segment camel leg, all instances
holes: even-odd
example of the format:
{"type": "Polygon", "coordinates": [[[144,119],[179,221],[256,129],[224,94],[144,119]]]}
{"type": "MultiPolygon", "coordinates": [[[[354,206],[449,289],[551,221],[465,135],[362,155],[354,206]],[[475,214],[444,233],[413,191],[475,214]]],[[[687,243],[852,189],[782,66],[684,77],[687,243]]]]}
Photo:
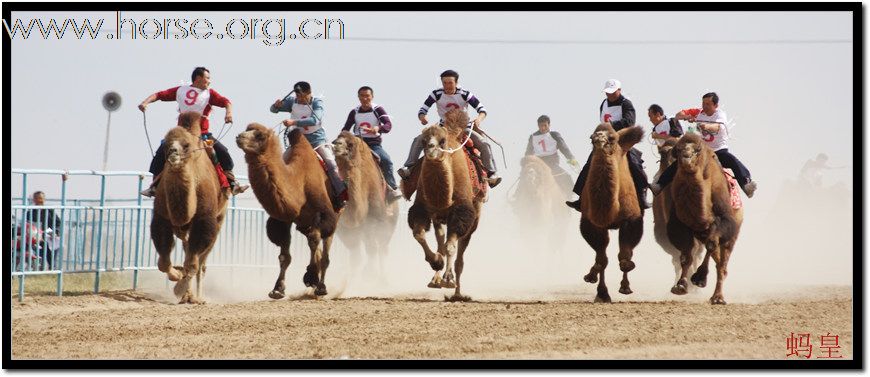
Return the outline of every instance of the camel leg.
{"type": "Polygon", "coordinates": [[[185,245],[185,252],[184,273],[182,279],[175,284],[174,291],[175,295],[180,298],[180,303],[200,303],[199,299],[190,288],[190,281],[200,273],[201,258],[207,255],[217,236],[218,226],[215,218],[206,218],[195,218],[192,222],[185,245]]]}
{"type": "Polygon", "coordinates": [[[676,218],[675,210],[672,210],[670,220],[667,225],[668,237],[670,241],[680,252],[681,273],[675,285],[671,289],[671,293],[679,295],[683,295],[688,293],[688,280],[687,275],[693,263],[694,256],[693,252],[695,243],[694,234],[690,228],[676,218]]]}
{"type": "Polygon", "coordinates": [[[643,220],[641,216],[639,219],[627,221],[620,227],[619,234],[619,244],[620,250],[618,254],[619,265],[623,275],[619,292],[623,294],[631,294],[630,283],[628,279],[628,272],[632,271],[635,267],[635,263],[631,260],[633,256],[633,250],[640,241],[643,233],[643,220]]]}
{"type": "Polygon", "coordinates": [[[709,261],[711,257],[719,247],[718,243],[712,243],[712,240],[709,245],[705,245],[706,251],[702,262],[695,267],[695,272],[691,276],[690,281],[696,286],[702,288],[706,287],[708,272],[709,274],[709,261]]]}
{"type": "Polygon", "coordinates": [[[607,229],[596,228],[589,220],[585,218],[581,218],[580,229],[583,237],[596,252],[595,262],[591,268],[589,273],[584,277],[584,281],[591,283],[598,282],[597,293],[594,302],[612,302],[608,290],[605,283],[604,271],[608,263],[608,259],[606,253],[606,248],[609,242],[609,235],[607,229]]]}
{"type": "Polygon", "coordinates": [[[711,254],[716,264],[717,274],[717,280],[714,293],[710,299],[710,303],[715,305],[719,304],[723,305],[726,304],[722,290],[725,279],[727,275],[727,264],[730,257],[731,250],[721,245],[711,254]]]}
{"type": "MultiPolygon", "coordinates": [[[[444,267],[444,258],[440,254],[432,252],[426,240],[425,235],[431,223],[431,219],[423,206],[416,203],[409,208],[408,217],[408,222],[414,237],[421,246],[424,252],[424,256],[426,261],[435,272],[433,277],[427,287],[434,288],[440,288],[440,284],[441,278],[439,273],[444,267]]],[[[436,224],[436,242],[438,239],[438,224],[436,224]]]]}
{"type": "Polygon", "coordinates": [[[320,234],[319,230],[314,230],[306,235],[310,251],[310,260],[303,278],[303,283],[308,287],[316,288],[319,282],[319,272],[318,267],[322,255],[320,234]]]}
{"type": "Polygon", "coordinates": [[[273,299],[280,299],[285,297],[285,277],[286,271],[291,263],[290,246],[291,235],[290,224],[280,221],[270,217],[267,221],[266,227],[267,235],[270,241],[280,247],[280,252],[278,257],[280,269],[279,275],[272,291],[267,295],[273,299]]]}
{"type": "Polygon", "coordinates": [[[173,268],[171,258],[171,253],[175,245],[175,240],[171,223],[166,219],[155,213],[152,218],[150,229],[151,233],[151,237],[158,255],[158,259],[157,266],[160,271],[167,274],[169,281],[177,281],[181,279],[182,275],[177,269],[173,268]]]}
{"type": "Polygon", "coordinates": [[[438,223],[434,223],[433,225],[437,247],[437,250],[439,254],[445,257],[447,256],[446,245],[446,228],[444,224],[438,223]]]}
{"type": "Polygon", "coordinates": [[[455,262],[456,282],[456,286],[454,294],[450,299],[452,301],[471,301],[470,297],[461,294],[461,277],[464,267],[464,254],[470,242],[471,236],[476,229],[479,218],[477,218],[471,232],[466,237],[459,239],[458,254],[455,262]]]}
{"type": "Polygon", "coordinates": [[[455,262],[458,251],[458,237],[455,233],[447,234],[446,246],[447,258],[446,268],[443,274],[441,282],[441,288],[455,288],[457,287],[454,274],[455,262]]]}
{"type": "Polygon", "coordinates": [[[314,292],[316,296],[325,296],[327,293],[327,289],[325,285],[325,280],[326,272],[330,263],[329,253],[334,235],[331,235],[322,239],[322,248],[320,252],[320,258],[318,259],[319,281],[314,292]]]}

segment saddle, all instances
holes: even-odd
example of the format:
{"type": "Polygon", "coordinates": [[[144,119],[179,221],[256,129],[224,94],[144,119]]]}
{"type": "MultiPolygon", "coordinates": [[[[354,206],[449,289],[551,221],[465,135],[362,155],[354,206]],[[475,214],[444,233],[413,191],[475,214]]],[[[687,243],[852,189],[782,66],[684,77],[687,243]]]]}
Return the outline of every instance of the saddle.
{"type": "Polygon", "coordinates": [[[206,152],[214,166],[222,189],[228,189],[230,186],[229,181],[218,159],[217,160],[216,152],[213,147],[215,140],[211,138],[203,140],[203,142],[207,148],[205,148],[206,152]]]}
{"type": "Polygon", "coordinates": [[[730,202],[733,209],[740,209],[742,206],[742,200],[740,196],[740,191],[738,183],[734,177],[733,172],[730,168],[723,168],[722,170],[729,184],[730,202]]]}

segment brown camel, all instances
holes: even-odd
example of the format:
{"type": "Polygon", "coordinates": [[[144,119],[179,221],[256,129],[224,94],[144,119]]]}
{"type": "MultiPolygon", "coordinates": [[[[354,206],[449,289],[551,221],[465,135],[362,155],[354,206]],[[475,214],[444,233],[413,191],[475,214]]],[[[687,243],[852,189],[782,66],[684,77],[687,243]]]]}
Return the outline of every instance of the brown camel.
{"type": "Polygon", "coordinates": [[[464,265],[464,253],[479,222],[482,204],[485,199],[485,191],[476,189],[471,178],[475,174],[459,140],[460,136],[465,141],[464,128],[468,121],[468,115],[463,111],[454,109],[444,115],[445,127],[429,126],[422,131],[422,138],[425,148],[417,185],[417,194],[408,214],[408,222],[415,238],[423,248],[425,258],[435,273],[428,286],[432,288],[456,288],[451,300],[468,300],[468,297],[461,295],[460,279],[464,265]],[[431,250],[425,238],[430,226],[434,226],[434,231],[438,248],[437,253],[431,250]]]}
{"type": "Polygon", "coordinates": [[[608,229],[619,229],[619,265],[623,275],[619,292],[623,294],[632,294],[627,274],[636,267],[632,259],[633,250],[640,241],[643,231],[643,211],[639,205],[633,181],[628,166],[627,152],[643,138],[643,129],[638,126],[628,127],[616,132],[610,123],[601,123],[595,130],[591,136],[593,148],[590,164],[588,182],[584,187],[582,194],[580,231],[583,237],[596,252],[595,262],[583,280],[590,283],[598,282],[597,294],[594,302],[612,302],[605,283],[604,271],[608,263],[606,248],[609,242],[608,229]]]}
{"type": "MultiPolygon", "coordinates": [[[[654,197],[652,209],[653,210],[654,232],[655,240],[672,258],[672,264],[674,268],[675,276],[674,284],[678,281],[681,275],[682,267],[681,258],[682,252],[673,245],[668,238],[667,229],[667,225],[671,209],[673,202],[670,190],[664,190],[660,194],[654,197]]],[[[664,141],[662,145],[658,146],[658,151],[660,156],[659,165],[659,169],[653,181],[656,181],[666,168],[676,160],[671,153],[671,151],[678,141],[678,138],[670,137],[664,141]]],[[[694,257],[694,261],[690,268],[690,272],[695,272],[700,263],[703,250],[703,246],[700,242],[696,241],[693,247],[692,253],[694,257]]]]}
{"type": "Polygon", "coordinates": [[[161,184],[157,186],[153,207],[153,215],[150,228],[152,240],[158,253],[158,269],[167,274],[169,280],[177,282],[174,288],[175,295],[180,298],[180,303],[202,303],[202,281],[206,271],[206,260],[220,232],[227,206],[228,190],[222,188],[215,168],[200,137],[200,114],[193,112],[185,112],[178,117],[178,126],[171,129],[165,136],[167,163],[161,173],[161,184]],[[170,256],[175,244],[175,236],[181,240],[185,254],[184,268],[173,266],[170,256]],[[191,292],[189,282],[196,275],[196,293],[191,292]]]}
{"type": "Polygon", "coordinates": [[[388,251],[388,245],[397,225],[398,215],[398,204],[395,200],[387,205],[385,195],[387,187],[381,171],[368,145],[350,132],[343,131],[333,143],[336,160],[340,173],[344,176],[348,187],[348,201],[338,221],[338,237],[350,249],[351,265],[362,267],[359,261],[362,252],[361,245],[365,245],[368,262],[365,269],[384,282],[384,261],[388,251]]]}
{"type": "Polygon", "coordinates": [[[515,213],[522,222],[522,229],[529,234],[522,239],[532,240],[536,245],[540,245],[543,238],[548,250],[556,251],[562,247],[570,218],[570,210],[564,206],[564,194],[552,173],[551,168],[539,157],[532,155],[527,155],[520,160],[521,170],[516,190],[510,201],[515,213]]]}
{"type": "Polygon", "coordinates": [[[692,251],[696,239],[706,246],[706,253],[703,261],[691,278],[692,283],[700,287],[705,287],[708,270],[708,263],[711,256],[716,263],[717,273],[717,281],[714,293],[710,300],[711,304],[725,304],[722,287],[727,274],[727,264],[739,233],[743,218],[743,208],[734,209],[731,204],[731,196],[729,184],[714,152],[696,134],[687,134],[682,137],[672,151],[678,167],[677,172],[670,187],[672,197],[681,198],[672,205],[667,230],[671,243],[681,251],[682,272],[679,280],[672,288],[672,293],[680,295],[687,293],[687,275],[694,258],[692,251]]]}
{"type": "Polygon", "coordinates": [[[269,298],[280,299],[285,296],[285,273],[291,262],[290,247],[291,236],[290,231],[291,224],[295,223],[298,231],[306,236],[311,253],[310,261],[303,279],[305,286],[314,288],[315,296],[326,296],[325,276],[329,261],[329,251],[339,215],[334,211],[330,200],[331,188],[326,175],[310,144],[298,129],[291,131],[289,138],[291,147],[288,162],[284,163],[278,136],[270,129],[258,123],[251,123],[236,139],[238,145],[245,153],[250,183],[256,197],[269,216],[266,226],[267,235],[271,242],[279,246],[280,273],[273,289],[269,294],[269,298]]]}

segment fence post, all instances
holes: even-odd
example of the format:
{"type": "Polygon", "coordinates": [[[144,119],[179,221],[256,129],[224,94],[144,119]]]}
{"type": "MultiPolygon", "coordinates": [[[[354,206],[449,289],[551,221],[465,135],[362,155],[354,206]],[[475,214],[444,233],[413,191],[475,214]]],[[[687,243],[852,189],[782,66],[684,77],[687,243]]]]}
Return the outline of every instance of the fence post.
{"type": "MultiPolygon", "coordinates": [[[[24,252],[25,248],[22,247],[19,251],[19,271],[22,273],[19,276],[19,302],[23,302],[25,278],[24,271],[25,254],[24,252]]],[[[26,206],[27,204],[27,173],[22,173],[22,204],[26,206]]],[[[24,229],[20,229],[22,235],[20,239],[23,246],[29,240],[25,240],[27,234],[24,229]]],[[[29,212],[26,208],[24,211],[24,221],[21,225],[27,225],[29,212]]]]}
{"type": "Polygon", "coordinates": [[[53,259],[60,267],[60,272],[57,279],[57,295],[62,297],[64,270],[64,256],[66,249],[64,246],[63,238],[66,234],[65,217],[66,195],[67,181],[69,176],[66,172],[62,175],[61,208],[61,213],[60,218],[61,224],[60,229],[57,229],[55,236],[60,238],[59,250],[52,251],[58,254],[53,259]]]}
{"type": "Polygon", "coordinates": [[[103,172],[101,176],[100,208],[99,222],[99,226],[97,234],[97,253],[96,258],[95,281],[94,293],[98,293],[100,285],[100,275],[101,277],[100,269],[101,259],[102,237],[104,222],[104,216],[106,176],[103,172]]]}
{"type": "Polygon", "coordinates": [[[140,242],[142,230],[141,225],[142,195],[141,193],[143,185],[144,175],[140,173],[139,177],[137,193],[137,203],[136,228],[136,244],[134,254],[133,290],[136,290],[138,285],[139,271],[139,256],[140,242]]]}

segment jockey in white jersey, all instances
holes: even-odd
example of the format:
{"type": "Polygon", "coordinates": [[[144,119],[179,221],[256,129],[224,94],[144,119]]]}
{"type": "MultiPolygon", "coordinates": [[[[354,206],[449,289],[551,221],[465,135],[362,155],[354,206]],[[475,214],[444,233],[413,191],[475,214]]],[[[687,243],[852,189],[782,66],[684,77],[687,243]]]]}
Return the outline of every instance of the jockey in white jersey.
{"type": "MultiPolygon", "coordinates": [[[[210,71],[204,67],[196,67],[191,76],[192,85],[178,86],[152,94],[140,103],[138,108],[144,113],[148,104],[157,101],[177,102],[179,113],[193,111],[202,115],[200,126],[203,139],[210,139],[214,140],[213,148],[220,164],[231,186],[233,195],[243,192],[249,187],[248,185],[240,186],[236,181],[233,173],[234,163],[226,147],[214,138],[209,131],[209,115],[213,106],[226,108],[225,123],[232,123],[231,102],[216,91],[210,88],[210,71]]],[[[152,160],[149,170],[155,178],[150,187],[141,192],[142,196],[153,197],[158,181],[157,177],[163,170],[166,158],[164,146],[161,142],[152,160]]]]}
{"type": "MultiPolygon", "coordinates": [[[[702,138],[705,142],[715,153],[722,167],[731,169],[737,182],[749,198],[753,196],[758,184],[751,179],[751,174],[742,162],[729,152],[727,142],[729,128],[727,116],[718,106],[719,98],[715,91],[702,95],[702,108],[685,109],[676,114],[675,118],[681,120],[687,120],[700,123],[699,127],[702,132],[702,138]]],[[[672,181],[676,173],[677,168],[676,164],[671,164],[661,175],[658,180],[650,185],[651,190],[656,196],[662,188],[672,181]]]]}
{"type": "MultiPolygon", "coordinates": [[[[446,70],[441,75],[442,87],[431,92],[418,112],[418,118],[422,125],[428,125],[427,114],[431,106],[435,104],[442,123],[444,115],[450,110],[457,108],[465,111],[470,104],[479,113],[473,121],[474,130],[478,130],[481,122],[485,119],[487,114],[485,109],[478,99],[469,91],[458,86],[458,73],[452,70],[446,70]]],[[[487,181],[490,187],[494,187],[500,183],[502,178],[497,175],[496,168],[492,155],[490,145],[477,134],[472,132],[471,139],[475,146],[481,153],[481,158],[484,168],[487,172],[487,181]]],[[[408,157],[403,167],[399,169],[398,173],[402,179],[407,179],[410,174],[410,168],[414,166],[423,150],[422,140],[419,135],[413,140],[408,157]]]]}

